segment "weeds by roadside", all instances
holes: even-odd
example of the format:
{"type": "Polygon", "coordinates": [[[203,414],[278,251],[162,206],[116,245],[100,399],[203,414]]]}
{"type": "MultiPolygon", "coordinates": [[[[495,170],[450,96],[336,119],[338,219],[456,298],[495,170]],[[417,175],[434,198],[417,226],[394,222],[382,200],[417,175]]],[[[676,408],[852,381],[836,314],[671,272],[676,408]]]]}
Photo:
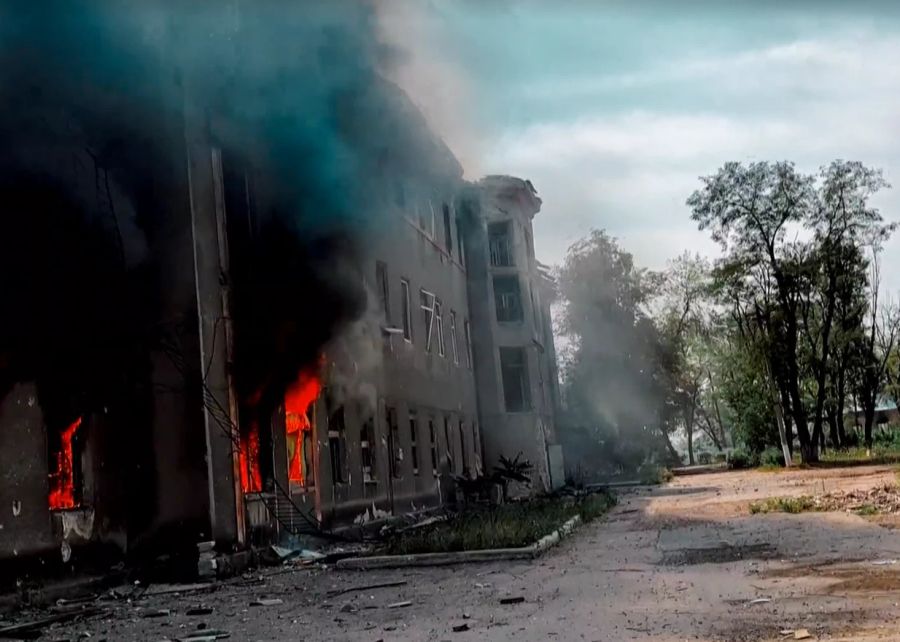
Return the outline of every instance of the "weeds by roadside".
{"type": "Polygon", "coordinates": [[[410,554],[503,548],[513,548],[527,546],[557,529],[568,520],[579,514],[585,523],[593,520],[607,512],[615,503],[614,495],[606,493],[595,493],[587,496],[541,499],[506,504],[490,507],[472,507],[455,515],[445,522],[403,533],[388,542],[378,554],[410,554]]]}
{"type": "Polygon", "coordinates": [[[763,514],[773,512],[781,512],[794,514],[814,510],[818,510],[814,498],[807,496],[801,496],[799,497],[789,497],[769,498],[759,502],[752,502],[749,507],[750,514],[763,514]]]}

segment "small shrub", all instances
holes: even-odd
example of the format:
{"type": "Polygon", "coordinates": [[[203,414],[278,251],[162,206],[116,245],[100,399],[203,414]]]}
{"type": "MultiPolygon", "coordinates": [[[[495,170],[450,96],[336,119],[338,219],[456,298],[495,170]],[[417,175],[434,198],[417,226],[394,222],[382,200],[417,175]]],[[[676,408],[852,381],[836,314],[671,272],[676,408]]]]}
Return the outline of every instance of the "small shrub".
{"type": "Polygon", "coordinates": [[[867,504],[860,507],[855,511],[857,515],[864,516],[869,516],[878,514],[879,510],[875,505],[867,504]]]}
{"type": "Polygon", "coordinates": [[[813,498],[808,496],[802,496],[798,497],[789,497],[771,498],[758,502],[752,502],[749,506],[749,510],[751,514],[763,514],[773,512],[780,512],[794,514],[816,510],[818,509],[813,498]]]}
{"type": "Polygon", "coordinates": [[[758,461],[756,454],[749,451],[742,447],[740,447],[733,450],[729,457],[729,467],[733,469],[744,469],[753,467],[757,465],[758,461]]]}
{"type": "Polygon", "coordinates": [[[759,456],[760,466],[779,467],[784,465],[784,456],[780,448],[776,448],[770,447],[763,451],[759,456]]]}

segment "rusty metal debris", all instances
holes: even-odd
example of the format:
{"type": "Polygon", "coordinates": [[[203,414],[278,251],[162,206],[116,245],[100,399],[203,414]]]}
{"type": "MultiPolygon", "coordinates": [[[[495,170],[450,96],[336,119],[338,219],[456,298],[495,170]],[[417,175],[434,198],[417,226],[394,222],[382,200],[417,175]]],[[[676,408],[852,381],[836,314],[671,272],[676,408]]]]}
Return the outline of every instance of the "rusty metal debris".
{"type": "Polygon", "coordinates": [[[341,589],[335,589],[327,593],[327,597],[331,598],[348,593],[365,591],[383,588],[399,587],[407,584],[407,580],[400,580],[388,582],[357,586],[348,587],[341,589]]]}

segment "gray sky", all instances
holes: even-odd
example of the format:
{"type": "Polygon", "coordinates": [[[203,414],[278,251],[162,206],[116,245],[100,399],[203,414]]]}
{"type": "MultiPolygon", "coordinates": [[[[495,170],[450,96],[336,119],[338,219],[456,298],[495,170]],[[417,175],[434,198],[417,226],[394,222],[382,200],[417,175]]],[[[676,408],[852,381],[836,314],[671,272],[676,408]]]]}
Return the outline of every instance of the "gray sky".
{"type": "MultiPolygon", "coordinates": [[[[900,12],[889,3],[771,2],[766,0],[701,2],[499,0],[430,0],[422,29],[416,30],[419,96],[472,178],[485,173],[509,173],[532,179],[545,203],[534,224],[539,258],[552,264],[562,259],[568,246],[593,227],[606,229],[646,267],[659,268],[686,248],[714,255],[718,248],[690,221],[685,199],[699,185],[698,176],[712,173],[727,160],[794,160],[803,170],[812,170],[837,158],[859,160],[882,169],[894,188],[877,199],[886,219],[900,220],[900,12]]],[[[884,256],[884,285],[895,295],[900,287],[900,237],[890,243],[884,256]]]]}

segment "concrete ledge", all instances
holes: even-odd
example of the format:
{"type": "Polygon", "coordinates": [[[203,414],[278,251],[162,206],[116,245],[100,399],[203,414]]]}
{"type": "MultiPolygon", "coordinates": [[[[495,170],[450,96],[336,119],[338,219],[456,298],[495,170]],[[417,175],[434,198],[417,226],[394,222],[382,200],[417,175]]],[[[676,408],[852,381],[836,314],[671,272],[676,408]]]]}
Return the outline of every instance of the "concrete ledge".
{"type": "Polygon", "coordinates": [[[404,555],[394,555],[348,558],[338,560],[334,567],[341,570],[368,570],[390,568],[445,565],[469,563],[527,559],[536,558],[558,543],[581,523],[581,517],[577,514],[555,531],[543,537],[532,545],[518,548],[511,548],[404,555]]]}

